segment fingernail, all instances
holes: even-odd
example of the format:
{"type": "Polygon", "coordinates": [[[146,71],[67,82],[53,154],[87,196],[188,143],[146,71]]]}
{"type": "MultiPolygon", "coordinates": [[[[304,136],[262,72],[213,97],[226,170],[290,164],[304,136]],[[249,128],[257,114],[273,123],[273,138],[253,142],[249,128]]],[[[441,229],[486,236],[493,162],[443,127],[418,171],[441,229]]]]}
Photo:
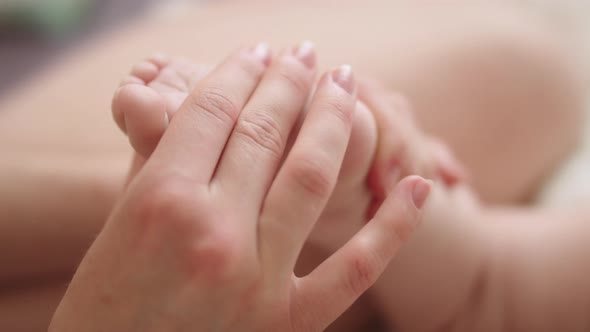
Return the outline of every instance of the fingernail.
{"type": "Polygon", "coordinates": [[[303,63],[306,67],[311,68],[315,67],[316,61],[314,44],[309,41],[304,41],[296,47],[293,51],[293,55],[303,63]]]}
{"type": "Polygon", "coordinates": [[[413,202],[415,206],[418,210],[422,209],[425,202],[430,193],[433,182],[422,179],[415,183],[412,192],[412,196],[413,202]]]}
{"type": "Polygon", "coordinates": [[[355,83],[354,76],[352,72],[352,69],[350,65],[343,65],[337,69],[332,72],[332,77],[333,81],[337,84],[343,89],[350,94],[353,94],[355,89],[355,83]]]}
{"type": "Polygon", "coordinates": [[[267,42],[261,42],[251,49],[251,54],[252,54],[261,61],[265,64],[268,65],[270,61],[270,48],[267,42]]]}

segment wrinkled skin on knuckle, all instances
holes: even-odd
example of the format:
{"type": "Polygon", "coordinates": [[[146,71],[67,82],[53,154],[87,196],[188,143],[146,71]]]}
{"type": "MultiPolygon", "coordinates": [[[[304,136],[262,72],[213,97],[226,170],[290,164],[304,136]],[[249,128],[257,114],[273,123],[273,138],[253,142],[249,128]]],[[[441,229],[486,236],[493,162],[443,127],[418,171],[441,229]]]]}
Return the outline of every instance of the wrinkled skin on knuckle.
{"type": "Polygon", "coordinates": [[[194,192],[187,183],[180,178],[176,178],[168,176],[157,176],[141,182],[141,184],[135,187],[131,198],[133,202],[134,213],[132,217],[145,226],[156,222],[170,220],[179,218],[185,211],[185,207],[189,204],[188,200],[193,198],[194,192]]]}
{"type": "Polygon", "coordinates": [[[240,111],[235,103],[227,94],[227,92],[219,88],[211,87],[206,87],[194,96],[190,97],[189,104],[191,108],[194,112],[202,112],[212,117],[217,119],[221,122],[227,124],[233,124],[237,118],[240,111]]]}
{"type": "Polygon", "coordinates": [[[297,158],[290,168],[290,175],[294,182],[306,193],[320,199],[327,199],[331,194],[335,185],[336,177],[332,175],[329,169],[317,159],[310,156],[302,156],[304,157],[297,158]]]}
{"type": "Polygon", "coordinates": [[[167,177],[162,180],[156,180],[147,186],[143,186],[141,193],[135,197],[135,211],[131,215],[135,222],[135,231],[138,245],[147,250],[166,255],[176,269],[189,279],[198,279],[210,284],[251,280],[256,279],[256,258],[254,249],[247,246],[243,238],[235,228],[230,227],[235,218],[229,215],[208,200],[206,195],[195,190],[192,184],[180,178],[172,180],[167,177]]]}
{"type": "Polygon", "coordinates": [[[347,273],[344,291],[348,292],[352,296],[358,296],[368,289],[377,279],[380,273],[380,266],[374,254],[369,250],[363,250],[353,254],[353,255],[350,259],[349,265],[347,273]]]}
{"type": "Polygon", "coordinates": [[[267,152],[278,161],[281,157],[284,146],[284,139],[281,133],[280,127],[276,120],[267,112],[261,111],[255,111],[251,112],[243,113],[242,119],[238,123],[235,128],[235,133],[244,137],[255,146],[267,152]]]}
{"type": "Polygon", "coordinates": [[[196,188],[195,184],[182,177],[160,176],[155,176],[136,185],[128,197],[128,203],[124,212],[133,238],[139,246],[147,246],[153,250],[158,250],[164,248],[180,247],[181,244],[204,232],[208,224],[212,224],[212,207],[206,194],[196,188]]]}
{"type": "Polygon", "coordinates": [[[226,228],[217,227],[210,230],[192,241],[185,249],[182,253],[183,268],[187,275],[194,279],[199,279],[209,284],[226,284],[230,283],[234,286],[242,288],[246,291],[255,289],[256,281],[260,279],[258,264],[255,258],[253,250],[249,250],[240,236],[233,231],[226,228]]]}

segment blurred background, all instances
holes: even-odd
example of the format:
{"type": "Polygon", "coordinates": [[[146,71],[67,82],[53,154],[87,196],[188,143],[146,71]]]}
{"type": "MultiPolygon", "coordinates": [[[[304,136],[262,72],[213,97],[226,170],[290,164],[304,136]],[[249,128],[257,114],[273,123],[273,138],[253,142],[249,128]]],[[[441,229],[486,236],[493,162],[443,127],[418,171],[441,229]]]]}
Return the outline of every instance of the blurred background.
{"type": "MultiPolygon", "coordinates": [[[[214,1],[199,0],[26,0],[0,0],[0,101],[11,91],[35,79],[35,77],[60,59],[65,57],[77,48],[86,45],[92,45],[92,41],[102,38],[108,40],[112,36],[116,36],[128,26],[133,26],[133,22],[149,15],[166,17],[173,21],[175,16],[181,17],[185,14],[184,7],[203,7],[214,1]]],[[[558,27],[564,38],[571,38],[578,52],[578,58],[585,62],[579,68],[587,72],[590,65],[590,7],[583,1],[522,0],[513,2],[558,27]]],[[[577,154],[569,167],[577,169],[563,174],[576,173],[576,179],[564,180],[561,175],[554,183],[577,182],[578,176],[583,176],[586,165],[590,165],[590,152],[584,154],[577,154]]],[[[314,1],[298,1],[302,6],[313,7],[314,1]]],[[[340,3],[363,5],[358,1],[346,0],[340,3]]],[[[266,5],[273,6],[278,1],[269,1],[266,5]]],[[[563,192],[563,189],[552,189],[551,192],[563,192]]],[[[579,186],[574,186],[585,191],[590,190],[579,186]]],[[[453,5],[455,1],[449,1],[449,6],[453,5]]],[[[559,186],[553,183],[547,187],[559,186]]],[[[159,46],[155,42],[154,50],[159,46]]],[[[223,23],[226,27],[232,25],[223,23]]],[[[353,58],[355,54],[347,55],[353,58]]],[[[229,1],[215,1],[216,3],[229,1]]],[[[249,1],[253,3],[262,1],[249,1]]],[[[247,1],[236,1],[243,3],[247,1]]]]}
{"type": "Polygon", "coordinates": [[[105,33],[116,29],[127,22],[142,15],[151,8],[166,1],[158,0],[1,0],[0,5],[0,74],[0,95],[9,87],[31,75],[45,65],[50,63],[51,59],[62,54],[76,44],[91,39],[99,33],[105,33]]]}
{"type": "MultiPolygon", "coordinates": [[[[97,35],[116,31],[130,22],[149,13],[164,13],[195,4],[203,5],[211,0],[0,0],[0,74],[0,96],[10,87],[30,76],[52,60],[65,53],[74,46],[94,39],[97,35]]],[[[529,7],[530,11],[537,13],[547,18],[584,34],[586,39],[584,47],[586,51],[590,43],[590,13],[586,4],[581,1],[522,0],[514,1],[529,7]]],[[[314,2],[304,1],[309,5],[314,2]]],[[[356,1],[345,1],[350,4],[356,1]]]]}

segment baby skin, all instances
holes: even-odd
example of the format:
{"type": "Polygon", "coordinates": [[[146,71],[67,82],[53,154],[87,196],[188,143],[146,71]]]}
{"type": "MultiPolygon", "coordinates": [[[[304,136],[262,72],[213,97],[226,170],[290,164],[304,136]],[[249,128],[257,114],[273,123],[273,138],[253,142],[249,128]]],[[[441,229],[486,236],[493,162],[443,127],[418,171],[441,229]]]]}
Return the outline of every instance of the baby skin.
{"type": "MultiPolygon", "coordinates": [[[[432,179],[440,179],[447,185],[452,185],[465,177],[465,172],[443,143],[426,135],[417,128],[407,102],[399,95],[388,93],[375,82],[361,81],[359,85],[359,101],[354,117],[351,136],[337,186],[316,230],[317,243],[330,250],[337,248],[366,222],[380,204],[389,189],[405,176],[416,174],[432,179]],[[338,225],[337,229],[341,236],[336,236],[334,224],[338,225]],[[330,236],[323,236],[323,229],[330,236]]],[[[127,136],[136,153],[130,175],[130,179],[155,149],[169,122],[189,94],[213,67],[194,63],[187,59],[158,54],[150,57],[134,66],[130,75],[123,80],[114,97],[112,107],[114,120],[127,136]]],[[[313,84],[317,69],[314,49],[311,43],[305,42],[300,45],[282,51],[274,60],[269,72],[275,70],[286,77],[295,85],[308,86],[313,84]],[[304,70],[294,68],[295,57],[303,57],[307,66],[304,70]]]]}
{"type": "MultiPolygon", "coordinates": [[[[424,222],[399,254],[391,263],[373,288],[329,328],[334,331],[366,331],[377,318],[391,328],[402,331],[502,331],[548,330],[587,331],[589,327],[583,308],[589,308],[590,284],[584,281],[589,273],[587,251],[570,239],[590,233],[584,214],[527,210],[498,210],[480,206],[476,197],[466,185],[467,174],[443,143],[419,130],[409,104],[401,97],[370,81],[361,81],[357,90],[359,101],[354,115],[352,132],[337,184],[329,202],[300,256],[298,273],[306,274],[336,250],[364,225],[392,187],[407,175],[417,174],[435,181],[435,188],[424,209],[424,222]],[[549,238],[555,246],[546,246],[549,238]]],[[[129,177],[133,177],[154,150],[176,111],[211,68],[188,60],[157,55],[149,58],[135,66],[130,76],[124,79],[113,100],[113,115],[118,126],[127,134],[136,153],[129,177]]],[[[313,46],[306,42],[281,52],[273,58],[265,75],[287,78],[297,91],[307,91],[314,83],[317,68],[313,46]]],[[[266,130],[273,125],[253,123],[251,130],[266,130]]],[[[299,98],[309,98],[303,92],[299,98]]]]}
{"type": "MultiPolygon", "coordinates": [[[[304,274],[321,262],[322,258],[336,250],[361,228],[377,209],[390,189],[407,175],[417,174],[427,178],[436,179],[446,187],[453,186],[465,177],[465,173],[446,146],[439,141],[426,135],[417,128],[408,103],[400,96],[387,92],[375,82],[365,81],[359,84],[359,101],[354,117],[351,136],[337,185],[326,208],[310,237],[299,262],[299,271],[304,274]]],[[[113,116],[118,126],[127,134],[136,154],[130,174],[131,179],[155,149],[169,122],[190,93],[210,71],[210,67],[193,63],[186,59],[155,55],[136,65],[129,76],[123,80],[113,100],[113,116]]],[[[277,73],[286,78],[300,91],[304,91],[314,83],[316,71],[316,58],[312,43],[304,42],[297,46],[284,50],[274,57],[266,75],[270,76],[277,73]],[[302,61],[306,66],[299,66],[302,61]]],[[[354,331],[363,330],[373,316],[367,298],[361,298],[342,319],[331,327],[334,331],[354,331]]]]}

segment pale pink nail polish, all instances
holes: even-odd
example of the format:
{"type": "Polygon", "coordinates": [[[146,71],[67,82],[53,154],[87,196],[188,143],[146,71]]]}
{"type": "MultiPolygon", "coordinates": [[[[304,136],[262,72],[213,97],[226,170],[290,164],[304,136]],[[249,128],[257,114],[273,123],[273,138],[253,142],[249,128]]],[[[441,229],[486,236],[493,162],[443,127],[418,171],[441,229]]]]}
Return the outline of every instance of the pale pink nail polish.
{"type": "Polygon", "coordinates": [[[311,68],[315,67],[316,61],[315,52],[315,48],[313,43],[309,41],[304,41],[293,50],[293,55],[303,63],[306,67],[311,68]]]}
{"type": "Polygon", "coordinates": [[[432,182],[421,179],[415,183],[412,192],[412,196],[413,202],[415,206],[418,210],[422,209],[425,202],[430,193],[432,185],[432,182]]]}
{"type": "Polygon", "coordinates": [[[267,65],[270,63],[270,48],[267,42],[261,42],[251,49],[251,53],[262,62],[267,65]]]}
{"type": "Polygon", "coordinates": [[[354,76],[352,72],[352,67],[349,65],[343,65],[337,69],[332,72],[332,77],[333,81],[337,84],[343,89],[350,94],[353,94],[355,89],[355,81],[354,76]]]}

